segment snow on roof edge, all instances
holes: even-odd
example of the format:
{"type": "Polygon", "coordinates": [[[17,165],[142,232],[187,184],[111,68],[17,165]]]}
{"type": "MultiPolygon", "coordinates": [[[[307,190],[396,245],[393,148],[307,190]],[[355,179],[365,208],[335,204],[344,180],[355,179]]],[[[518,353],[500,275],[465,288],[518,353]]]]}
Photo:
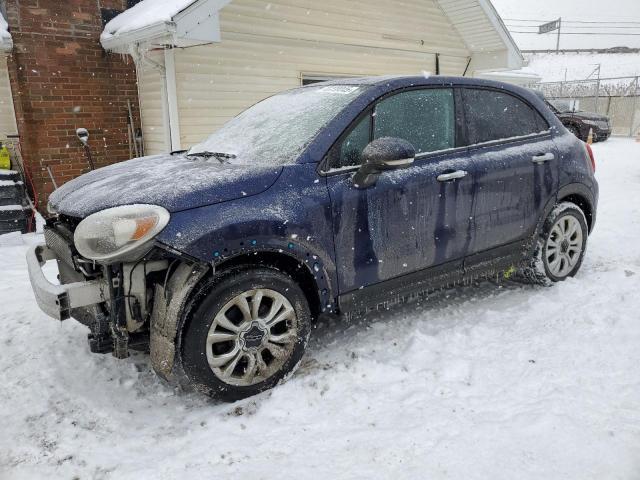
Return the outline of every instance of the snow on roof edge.
{"type": "Polygon", "coordinates": [[[7,51],[12,49],[13,45],[11,34],[9,33],[8,24],[0,12],[0,50],[5,50],[7,51]]]}
{"type": "Polygon", "coordinates": [[[137,4],[116,16],[106,24],[99,40],[104,41],[113,37],[163,24],[170,23],[176,15],[198,1],[199,0],[143,0],[137,4]]]}

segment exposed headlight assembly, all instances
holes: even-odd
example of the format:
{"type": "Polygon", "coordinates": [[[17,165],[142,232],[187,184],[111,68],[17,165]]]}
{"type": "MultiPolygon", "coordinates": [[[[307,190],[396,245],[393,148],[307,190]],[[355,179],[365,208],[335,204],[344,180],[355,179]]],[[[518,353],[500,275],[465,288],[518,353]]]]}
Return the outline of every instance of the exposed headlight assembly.
{"type": "Polygon", "coordinates": [[[91,215],[82,220],[76,229],[74,235],[74,243],[79,253],[86,258],[97,261],[134,260],[145,250],[156,235],[160,233],[167,224],[170,218],[169,212],[160,206],[141,204],[135,204],[106,209],[91,215]]]}

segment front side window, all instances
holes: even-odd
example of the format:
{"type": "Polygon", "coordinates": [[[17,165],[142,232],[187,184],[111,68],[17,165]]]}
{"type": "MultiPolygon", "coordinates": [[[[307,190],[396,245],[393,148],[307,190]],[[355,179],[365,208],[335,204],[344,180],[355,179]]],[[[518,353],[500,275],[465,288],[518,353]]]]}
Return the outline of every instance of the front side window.
{"type": "Polygon", "coordinates": [[[371,125],[372,119],[370,113],[361,120],[358,123],[344,139],[341,143],[340,150],[340,167],[355,166],[362,164],[361,157],[362,152],[371,140],[371,125]]]}
{"type": "Polygon", "coordinates": [[[340,168],[360,165],[362,152],[368,143],[374,139],[385,137],[401,138],[410,142],[418,153],[427,153],[455,147],[455,103],[452,89],[439,89],[433,88],[405,91],[383,99],[376,104],[372,114],[365,115],[350,131],[330,154],[330,168],[340,168]]]}
{"type": "Polygon", "coordinates": [[[463,94],[469,144],[474,144],[534,134],[543,131],[546,127],[546,123],[536,111],[521,100],[509,94],[492,90],[476,89],[464,89],[463,94]]]}
{"type": "Polygon", "coordinates": [[[423,90],[412,90],[389,97],[379,102],[375,108],[374,139],[382,137],[396,137],[409,141],[414,147],[417,153],[424,153],[453,148],[455,141],[455,125],[453,89],[427,89],[423,90]]]}

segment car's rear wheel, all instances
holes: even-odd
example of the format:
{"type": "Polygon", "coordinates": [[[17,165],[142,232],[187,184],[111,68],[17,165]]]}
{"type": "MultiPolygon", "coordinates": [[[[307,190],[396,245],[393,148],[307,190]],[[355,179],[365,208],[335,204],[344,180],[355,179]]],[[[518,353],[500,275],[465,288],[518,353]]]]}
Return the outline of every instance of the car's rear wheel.
{"type": "Polygon", "coordinates": [[[275,386],[295,370],[303,355],[310,333],[311,315],[305,295],[300,288],[288,275],[270,268],[243,268],[227,272],[203,287],[207,292],[194,310],[185,332],[182,351],[183,367],[187,376],[196,388],[218,399],[232,401],[251,396],[275,386]]]}
{"type": "Polygon", "coordinates": [[[588,234],[588,227],[583,211],[576,205],[569,202],[562,202],[554,208],[547,219],[536,243],[534,255],[529,265],[523,272],[525,278],[541,283],[548,283],[562,281],[576,274],[580,268],[585,254],[588,234]]]}

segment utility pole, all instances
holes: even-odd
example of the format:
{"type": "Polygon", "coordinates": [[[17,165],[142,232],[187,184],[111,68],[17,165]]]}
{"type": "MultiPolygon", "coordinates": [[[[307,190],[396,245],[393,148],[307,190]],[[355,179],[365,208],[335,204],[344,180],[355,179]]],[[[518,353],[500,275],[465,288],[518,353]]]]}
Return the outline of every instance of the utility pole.
{"type": "Polygon", "coordinates": [[[561,16],[557,21],[557,39],[556,50],[556,54],[559,54],[560,47],[561,27],[561,20],[562,22],[561,16]]]}
{"type": "Polygon", "coordinates": [[[589,80],[595,73],[597,75],[596,80],[596,88],[594,98],[595,96],[595,112],[599,114],[599,94],[601,83],[601,64],[592,64],[592,66],[595,66],[594,70],[587,76],[585,80],[589,80]]]}

